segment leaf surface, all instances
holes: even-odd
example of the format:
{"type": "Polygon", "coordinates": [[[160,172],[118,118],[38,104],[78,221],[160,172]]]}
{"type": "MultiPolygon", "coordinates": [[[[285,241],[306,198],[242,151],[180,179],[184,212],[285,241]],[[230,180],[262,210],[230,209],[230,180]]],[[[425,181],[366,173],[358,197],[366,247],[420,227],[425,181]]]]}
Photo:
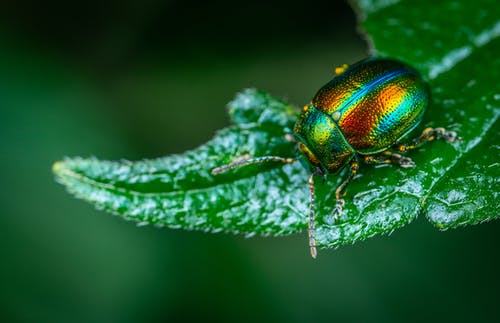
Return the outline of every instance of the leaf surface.
{"type": "MultiPolygon", "coordinates": [[[[420,128],[442,126],[458,132],[464,141],[451,145],[437,140],[409,153],[418,166],[410,169],[364,166],[349,186],[343,217],[336,222],[331,215],[334,204],[334,190],[346,174],[330,175],[325,182],[317,181],[317,240],[320,247],[334,247],[384,233],[388,233],[410,222],[422,213],[441,230],[498,218],[497,204],[499,171],[498,156],[498,124],[500,92],[499,82],[500,61],[498,57],[500,28],[498,10],[493,1],[481,0],[471,3],[451,1],[364,1],[357,2],[359,13],[365,19],[361,26],[370,36],[373,54],[396,58],[415,66],[429,81],[433,97],[420,128]]],[[[306,172],[298,163],[289,165],[261,164],[233,170],[218,176],[211,175],[211,169],[247,156],[277,155],[291,158],[294,154],[294,144],[286,139],[298,116],[297,109],[262,92],[249,88],[239,94],[227,107],[233,125],[218,132],[213,139],[197,149],[181,154],[152,160],[111,162],[94,159],[71,158],[54,164],[54,171],[58,180],[73,194],[105,210],[143,224],[152,224],[174,228],[253,234],[280,235],[298,232],[306,229],[309,198],[306,172]]]]}

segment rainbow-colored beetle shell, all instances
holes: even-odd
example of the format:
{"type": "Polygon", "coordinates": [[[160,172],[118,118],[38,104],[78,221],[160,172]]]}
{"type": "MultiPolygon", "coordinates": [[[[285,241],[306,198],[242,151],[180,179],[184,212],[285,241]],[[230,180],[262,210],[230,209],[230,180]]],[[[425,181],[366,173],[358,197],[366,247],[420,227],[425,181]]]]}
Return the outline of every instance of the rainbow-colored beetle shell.
{"type": "Polygon", "coordinates": [[[351,66],[320,89],[313,99],[311,104],[305,107],[294,129],[294,134],[298,142],[299,158],[306,167],[323,174],[335,172],[343,167],[357,154],[368,155],[386,150],[418,125],[429,101],[429,91],[428,86],[416,70],[401,62],[395,60],[370,58],[359,62],[351,66]]]}

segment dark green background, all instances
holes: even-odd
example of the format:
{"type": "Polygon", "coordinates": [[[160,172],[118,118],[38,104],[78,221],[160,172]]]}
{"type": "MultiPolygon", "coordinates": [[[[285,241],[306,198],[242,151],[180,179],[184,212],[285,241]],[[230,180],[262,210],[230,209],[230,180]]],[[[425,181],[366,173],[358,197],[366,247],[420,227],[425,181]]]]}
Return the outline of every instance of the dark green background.
{"type": "Polygon", "coordinates": [[[354,14],[345,3],[328,1],[255,1],[240,3],[225,1],[210,2],[145,0],[122,2],[116,1],[44,2],[32,0],[0,3],[0,176],[2,184],[0,206],[0,315],[4,320],[36,322],[239,321],[283,321],[288,322],[321,321],[493,321],[499,317],[499,301],[498,222],[440,233],[423,218],[388,237],[379,237],[337,250],[321,251],[316,262],[309,258],[305,234],[283,238],[255,238],[141,227],[104,213],[68,195],[52,178],[51,163],[65,156],[94,156],[105,159],[132,159],[150,158],[183,151],[200,145],[229,123],[223,106],[243,87],[257,87],[299,105],[307,103],[318,88],[332,77],[335,65],[351,63],[367,55],[366,46],[355,30],[354,14]]]}

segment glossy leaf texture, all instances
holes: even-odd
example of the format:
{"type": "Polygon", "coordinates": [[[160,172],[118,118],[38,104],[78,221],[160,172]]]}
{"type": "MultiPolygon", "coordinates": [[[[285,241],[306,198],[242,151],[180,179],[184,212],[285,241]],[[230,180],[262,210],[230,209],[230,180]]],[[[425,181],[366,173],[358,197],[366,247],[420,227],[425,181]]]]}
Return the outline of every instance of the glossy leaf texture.
{"type": "MultiPolygon", "coordinates": [[[[356,4],[363,21],[361,26],[370,35],[374,54],[397,58],[414,66],[426,76],[430,83],[433,99],[420,128],[443,126],[459,133],[464,141],[453,145],[436,141],[408,154],[418,165],[411,169],[363,166],[349,187],[343,217],[336,222],[331,215],[334,203],[334,190],[345,174],[330,175],[325,182],[316,180],[317,240],[320,247],[334,247],[392,231],[410,222],[423,212],[436,226],[443,229],[482,222],[498,217],[496,202],[498,195],[498,123],[500,92],[499,83],[500,61],[498,57],[500,26],[494,1],[479,0],[471,4],[453,1],[360,1],[356,4]]],[[[54,164],[54,171],[58,180],[73,194],[105,210],[143,224],[219,232],[273,235],[291,234],[306,229],[309,204],[308,174],[298,163],[289,165],[265,164],[248,166],[214,177],[210,173],[213,168],[247,156],[277,155],[287,157],[294,156],[294,144],[288,141],[286,136],[292,129],[298,114],[295,108],[262,92],[250,89],[242,92],[227,106],[233,125],[218,132],[212,140],[197,149],[181,154],[152,160],[111,162],[94,159],[71,158],[54,164]]]]}

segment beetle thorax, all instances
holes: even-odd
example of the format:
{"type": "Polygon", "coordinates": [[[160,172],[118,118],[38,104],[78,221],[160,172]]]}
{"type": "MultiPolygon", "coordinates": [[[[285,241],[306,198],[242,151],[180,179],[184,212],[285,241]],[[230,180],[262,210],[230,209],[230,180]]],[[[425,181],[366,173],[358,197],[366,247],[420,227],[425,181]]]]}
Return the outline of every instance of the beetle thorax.
{"type": "Polygon", "coordinates": [[[333,173],[339,170],[349,162],[353,158],[355,151],[347,142],[336,122],[327,114],[319,110],[313,105],[309,105],[303,111],[295,126],[294,131],[295,136],[298,142],[298,157],[302,164],[311,171],[325,174],[329,173],[333,173]]]}

